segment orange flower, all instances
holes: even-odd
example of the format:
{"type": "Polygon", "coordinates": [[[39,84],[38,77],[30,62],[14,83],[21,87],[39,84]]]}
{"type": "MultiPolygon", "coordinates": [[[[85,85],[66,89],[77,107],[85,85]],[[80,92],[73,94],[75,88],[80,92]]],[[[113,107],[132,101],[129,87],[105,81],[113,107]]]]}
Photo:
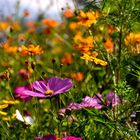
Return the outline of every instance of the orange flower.
{"type": "Polygon", "coordinates": [[[0,22],[0,30],[6,30],[8,28],[9,24],[7,22],[1,21],[0,22]]]}
{"type": "Polygon", "coordinates": [[[74,43],[74,48],[82,52],[83,53],[88,53],[90,49],[91,50],[94,46],[93,45],[93,37],[92,36],[82,37],[82,33],[80,32],[79,32],[75,35],[74,39],[75,45],[74,43]]]}
{"type": "Polygon", "coordinates": [[[91,52],[91,56],[93,57],[97,57],[98,55],[98,53],[94,51],[95,52],[91,52]]]}
{"type": "Polygon", "coordinates": [[[9,43],[4,43],[3,46],[4,51],[10,54],[14,54],[17,53],[18,48],[16,47],[18,46],[10,46],[9,43]]]}
{"type": "Polygon", "coordinates": [[[93,11],[85,12],[81,10],[79,15],[78,18],[78,24],[85,27],[89,27],[93,24],[96,23],[97,18],[99,17],[99,13],[97,11],[95,12],[93,11]]]}
{"type": "Polygon", "coordinates": [[[68,53],[65,53],[64,55],[60,60],[62,64],[69,65],[73,62],[73,58],[72,54],[68,53]]]}
{"type": "Polygon", "coordinates": [[[34,33],[36,30],[35,23],[32,21],[28,21],[26,24],[26,25],[28,28],[28,32],[30,33],[34,33]]]}
{"type": "Polygon", "coordinates": [[[92,46],[84,44],[75,44],[73,47],[77,50],[82,52],[83,53],[88,54],[90,50],[92,47],[92,46]]]}
{"type": "Polygon", "coordinates": [[[138,43],[140,43],[140,33],[138,33],[135,35],[136,41],[138,43]]]}
{"type": "Polygon", "coordinates": [[[104,44],[103,44],[106,49],[107,52],[112,53],[113,52],[114,44],[112,40],[112,38],[108,38],[104,44]]]}
{"type": "Polygon", "coordinates": [[[26,26],[30,28],[35,27],[35,23],[32,21],[28,21],[26,24],[26,26]]]}
{"type": "Polygon", "coordinates": [[[29,47],[23,46],[21,48],[21,56],[32,55],[38,55],[42,53],[43,53],[42,47],[41,49],[39,45],[35,46],[31,44],[32,45],[27,46],[29,47]]]}
{"type": "Polygon", "coordinates": [[[112,26],[109,26],[108,29],[108,33],[111,34],[117,30],[112,26]]]}
{"type": "Polygon", "coordinates": [[[84,74],[81,72],[76,72],[78,73],[73,73],[71,74],[71,78],[79,82],[82,81],[83,81],[84,77],[84,74]]]}
{"type": "Polygon", "coordinates": [[[66,18],[70,18],[74,16],[74,11],[71,9],[65,9],[63,13],[63,14],[66,18]]]}
{"type": "Polygon", "coordinates": [[[127,45],[131,46],[132,44],[132,46],[135,45],[136,41],[135,34],[134,33],[130,33],[130,34],[126,36],[125,41],[126,45],[127,45]]]}
{"type": "Polygon", "coordinates": [[[12,24],[13,29],[18,30],[22,29],[21,28],[20,23],[16,21],[15,20],[12,24]]]}
{"type": "Polygon", "coordinates": [[[127,35],[125,39],[125,42],[126,44],[129,48],[130,52],[132,52],[134,54],[140,53],[140,33],[131,33],[127,35]]]}
{"type": "Polygon", "coordinates": [[[72,30],[74,30],[80,26],[75,22],[71,22],[69,25],[69,28],[72,30]]]}
{"type": "Polygon", "coordinates": [[[48,25],[48,26],[53,28],[58,26],[58,22],[52,19],[43,19],[42,22],[42,24],[48,25]]]}

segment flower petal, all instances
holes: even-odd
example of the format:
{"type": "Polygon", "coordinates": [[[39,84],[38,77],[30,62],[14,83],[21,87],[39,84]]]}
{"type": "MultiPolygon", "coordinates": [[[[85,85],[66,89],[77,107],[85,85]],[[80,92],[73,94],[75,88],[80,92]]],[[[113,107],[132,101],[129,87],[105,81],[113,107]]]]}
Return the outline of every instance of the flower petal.
{"type": "Polygon", "coordinates": [[[72,80],[67,78],[65,79],[61,79],[57,77],[53,77],[55,78],[50,78],[48,81],[48,87],[55,92],[55,94],[63,93],[68,91],[72,86],[72,80]]]}
{"type": "Polygon", "coordinates": [[[111,106],[109,105],[114,106],[120,104],[121,104],[121,100],[120,100],[119,96],[118,96],[113,92],[109,92],[106,98],[107,100],[107,106],[111,106]]]}
{"type": "Polygon", "coordinates": [[[82,138],[73,136],[67,136],[67,137],[60,139],[63,140],[82,140],[82,138]]]}
{"type": "Polygon", "coordinates": [[[86,108],[94,107],[97,103],[98,102],[94,99],[88,96],[86,96],[86,97],[82,99],[82,101],[81,105],[86,108]]]}
{"type": "Polygon", "coordinates": [[[24,101],[28,101],[32,99],[31,98],[29,95],[25,95],[23,92],[26,90],[30,90],[31,88],[31,87],[29,84],[28,86],[24,86],[16,87],[14,91],[16,98],[19,98],[24,101]]]}
{"type": "Polygon", "coordinates": [[[47,96],[41,93],[33,92],[34,91],[25,90],[24,93],[26,95],[37,97],[45,98],[47,96]]]}
{"type": "Polygon", "coordinates": [[[45,81],[35,81],[35,83],[34,81],[32,85],[35,90],[41,93],[43,93],[48,89],[45,83],[45,81]]]}

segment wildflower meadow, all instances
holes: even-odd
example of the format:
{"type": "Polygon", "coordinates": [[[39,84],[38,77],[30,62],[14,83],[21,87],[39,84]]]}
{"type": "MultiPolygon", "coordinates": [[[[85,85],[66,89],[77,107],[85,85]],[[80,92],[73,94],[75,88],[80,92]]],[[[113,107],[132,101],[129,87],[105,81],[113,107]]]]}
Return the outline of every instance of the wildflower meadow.
{"type": "Polygon", "coordinates": [[[31,13],[27,9],[18,17],[18,7],[15,7],[16,14],[3,17],[0,14],[0,140],[140,140],[140,0],[73,0],[74,8],[70,7],[68,3],[66,7],[61,7],[60,14],[61,20],[57,20],[53,18],[46,18],[43,14],[39,14],[36,20],[29,20],[28,17],[31,13]]]}

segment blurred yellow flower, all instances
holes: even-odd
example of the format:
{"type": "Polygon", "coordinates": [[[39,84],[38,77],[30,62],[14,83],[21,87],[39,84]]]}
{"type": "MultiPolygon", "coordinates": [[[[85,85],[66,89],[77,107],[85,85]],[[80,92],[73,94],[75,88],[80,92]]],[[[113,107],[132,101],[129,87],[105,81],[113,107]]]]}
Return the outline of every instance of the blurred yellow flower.
{"type": "Polygon", "coordinates": [[[74,48],[82,52],[83,53],[88,53],[90,49],[92,49],[94,47],[93,42],[93,37],[91,36],[83,37],[81,32],[77,32],[77,33],[74,37],[74,41],[75,45],[74,43],[74,48]]]}
{"type": "Polygon", "coordinates": [[[13,21],[12,26],[15,30],[20,30],[21,28],[21,26],[19,22],[15,21],[13,21]]]}
{"type": "Polygon", "coordinates": [[[2,21],[0,21],[0,30],[6,30],[9,26],[8,22],[2,21]]]}
{"type": "Polygon", "coordinates": [[[96,12],[92,11],[85,12],[81,10],[79,15],[78,18],[78,23],[80,26],[89,27],[93,24],[96,23],[98,16],[99,18],[99,14],[96,10],[96,12]]]}
{"type": "Polygon", "coordinates": [[[107,62],[92,56],[87,54],[83,54],[83,56],[79,58],[89,61],[92,61],[90,62],[94,61],[95,64],[100,64],[101,66],[105,66],[109,64],[107,62]]]}
{"type": "Polygon", "coordinates": [[[17,53],[18,48],[16,47],[18,46],[10,46],[8,42],[7,42],[3,44],[3,47],[4,51],[10,54],[14,54],[17,53]]]}
{"type": "Polygon", "coordinates": [[[87,54],[82,54],[84,55],[79,58],[89,61],[93,61],[94,59],[94,57],[87,54]]]}
{"type": "Polygon", "coordinates": [[[35,46],[31,44],[32,45],[27,46],[27,47],[25,46],[21,46],[21,56],[32,55],[38,55],[42,53],[43,53],[43,49],[42,48],[41,49],[39,45],[35,46]]]}
{"type": "Polygon", "coordinates": [[[125,43],[129,48],[130,52],[134,54],[140,53],[140,33],[131,33],[127,35],[125,39],[125,43]]]}
{"type": "Polygon", "coordinates": [[[10,121],[11,119],[11,117],[9,116],[5,117],[0,118],[4,121],[10,121]]]}
{"type": "Polygon", "coordinates": [[[0,104],[0,109],[7,108],[8,106],[8,104],[2,104],[1,106],[0,104]]]}
{"type": "Polygon", "coordinates": [[[107,62],[97,58],[94,58],[95,65],[96,64],[100,64],[101,66],[105,66],[109,64],[107,62]]]}
{"type": "MultiPolygon", "coordinates": [[[[4,109],[8,107],[8,104],[1,104],[0,107],[0,109],[4,109]]],[[[8,113],[0,110],[0,114],[5,116],[5,115],[9,114],[8,113]]]]}
{"type": "Polygon", "coordinates": [[[16,115],[14,114],[11,116],[3,116],[1,119],[4,121],[10,121],[16,118],[16,115]]]}
{"type": "Polygon", "coordinates": [[[8,104],[16,104],[21,103],[17,100],[3,100],[3,103],[8,104]]]}
{"type": "Polygon", "coordinates": [[[0,111],[0,114],[5,116],[6,115],[9,113],[2,111],[0,111]]]}
{"type": "Polygon", "coordinates": [[[127,45],[135,45],[135,43],[140,43],[140,33],[131,33],[127,35],[125,39],[126,46],[127,45]]]}

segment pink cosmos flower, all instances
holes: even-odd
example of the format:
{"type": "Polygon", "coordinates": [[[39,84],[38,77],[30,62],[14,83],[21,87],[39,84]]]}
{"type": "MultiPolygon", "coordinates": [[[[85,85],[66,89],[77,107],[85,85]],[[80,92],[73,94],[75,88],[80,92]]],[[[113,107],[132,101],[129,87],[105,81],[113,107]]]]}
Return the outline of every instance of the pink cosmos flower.
{"type": "Polygon", "coordinates": [[[122,103],[121,99],[118,97],[120,96],[118,96],[113,92],[109,92],[107,96],[106,97],[106,105],[109,106],[115,106],[122,103]]]}
{"type": "Polygon", "coordinates": [[[35,140],[58,140],[56,139],[65,140],[82,140],[82,138],[73,136],[68,136],[66,137],[61,139],[56,136],[51,134],[48,134],[44,136],[39,138],[35,138],[35,140]]]}
{"type": "Polygon", "coordinates": [[[65,92],[69,91],[72,86],[72,80],[67,78],[63,79],[56,77],[52,77],[54,78],[50,78],[45,80],[36,81],[31,84],[32,85],[32,89],[25,87],[17,87],[19,88],[15,90],[16,92],[14,93],[20,94],[31,97],[31,96],[43,98],[49,98],[59,94],[61,94],[65,92]],[[16,91],[20,90],[20,93],[16,91]]]}
{"type": "Polygon", "coordinates": [[[99,107],[98,107],[98,103],[99,105],[102,101],[99,99],[101,98],[97,98],[103,96],[100,94],[98,94],[92,98],[88,96],[87,96],[84,98],[83,98],[81,103],[80,103],[83,107],[84,108],[88,108],[93,107],[97,109],[98,108],[101,108],[99,107]]]}
{"type": "Polygon", "coordinates": [[[107,96],[106,97],[106,101],[105,103],[102,97],[102,94],[99,94],[99,93],[94,96],[93,98],[88,96],[87,96],[84,98],[83,98],[81,103],[74,103],[74,102],[69,104],[67,107],[59,110],[59,114],[62,115],[66,113],[67,111],[80,110],[84,108],[90,108],[101,109],[111,106],[115,106],[122,103],[121,99],[113,92],[109,92],[107,96]]]}
{"type": "Polygon", "coordinates": [[[31,100],[32,97],[28,95],[26,95],[22,92],[26,90],[31,90],[31,88],[32,90],[31,85],[26,85],[28,86],[24,86],[16,87],[15,91],[14,89],[15,97],[21,99],[23,101],[27,101],[31,100]]]}

